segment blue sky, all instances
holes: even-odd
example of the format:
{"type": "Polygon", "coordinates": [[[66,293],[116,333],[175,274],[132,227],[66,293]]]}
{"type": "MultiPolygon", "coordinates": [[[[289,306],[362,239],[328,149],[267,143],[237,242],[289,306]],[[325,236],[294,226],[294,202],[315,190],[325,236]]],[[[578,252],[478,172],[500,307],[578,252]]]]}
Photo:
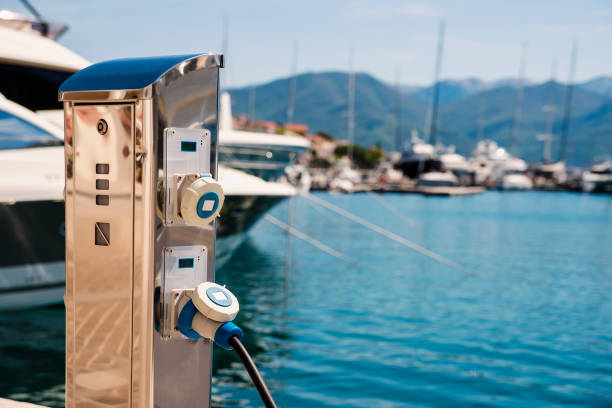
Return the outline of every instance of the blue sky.
{"type": "MultiPolygon", "coordinates": [[[[258,1],[191,1],[159,2],[139,0],[117,0],[60,2],[56,0],[30,0],[49,19],[68,23],[72,29],[59,41],[94,62],[121,57],[173,54],[198,51],[220,52],[222,47],[222,19],[227,15],[229,23],[229,44],[225,74],[228,87],[267,81],[290,74],[294,43],[298,44],[298,72],[348,69],[349,49],[354,48],[354,65],[356,69],[393,83],[397,69],[404,84],[426,84],[432,82],[438,21],[446,20],[446,38],[442,71],[442,78],[477,77],[490,80],[517,76],[522,42],[527,42],[526,77],[538,81],[550,78],[552,60],[558,60],[557,77],[565,82],[568,75],[571,42],[575,37],[579,42],[577,80],[584,80],[600,75],[612,75],[612,1],[522,1],[467,0],[457,1],[364,1],[360,0],[258,1]]],[[[0,0],[0,8],[23,10],[17,0],[0,0]]]]}

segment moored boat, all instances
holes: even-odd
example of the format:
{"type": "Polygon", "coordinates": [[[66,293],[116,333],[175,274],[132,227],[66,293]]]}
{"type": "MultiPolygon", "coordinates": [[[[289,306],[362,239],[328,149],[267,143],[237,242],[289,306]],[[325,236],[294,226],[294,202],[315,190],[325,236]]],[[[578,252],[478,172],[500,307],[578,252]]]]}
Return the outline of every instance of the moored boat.
{"type": "MultiPolygon", "coordinates": [[[[57,98],[57,90],[60,84],[73,73],[89,65],[88,61],[54,41],[57,37],[57,31],[37,30],[41,23],[14,14],[3,12],[0,16],[0,69],[0,93],[6,93],[0,99],[0,170],[3,176],[0,180],[0,223],[5,238],[0,263],[0,309],[34,306],[60,302],[64,289],[64,212],[63,193],[64,183],[63,112],[57,98]]],[[[285,184],[269,182],[239,170],[226,167],[222,161],[219,166],[219,178],[226,192],[226,198],[218,228],[217,267],[221,266],[241,243],[250,227],[267,211],[281,201],[296,194],[295,188],[285,184]]],[[[264,146],[275,147],[269,141],[265,141],[264,146]]],[[[256,145],[260,138],[252,138],[251,142],[256,145]]],[[[239,147],[239,140],[233,138],[234,145],[239,147]]]]}
{"type": "Polygon", "coordinates": [[[612,161],[606,161],[606,162],[594,165],[587,171],[583,172],[581,180],[581,186],[583,191],[589,193],[612,193],[612,161]]]}
{"type": "MultiPolygon", "coordinates": [[[[61,302],[64,289],[64,204],[63,200],[64,178],[64,160],[63,131],[33,112],[0,96],[0,173],[4,175],[0,179],[0,231],[4,237],[0,262],[0,309],[42,305],[61,302]]],[[[279,202],[296,194],[295,188],[286,184],[266,181],[238,170],[219,165],[219,180],[224,189],[226,198],[218,226],[217,267],[222,267],[234,251],[243,241],[247,232],[262,215],[279,202]]]]}

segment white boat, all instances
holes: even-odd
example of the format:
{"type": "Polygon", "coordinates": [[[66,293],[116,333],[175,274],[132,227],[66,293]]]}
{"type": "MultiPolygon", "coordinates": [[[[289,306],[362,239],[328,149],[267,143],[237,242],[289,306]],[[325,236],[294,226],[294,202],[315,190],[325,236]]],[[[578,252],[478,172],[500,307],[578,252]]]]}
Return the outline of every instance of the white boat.
{"type": "Polygon", "coordinates": [[[402,172],[394,168],[392,161],[384,161],[373,171],[369,173],[366,180],[367,184],[373,185],[377,184],[382,185],[400,185],[404,179],[404,176],[402,172]]]}
{"type": "MultiPolygon", "coordinates": [[[[64,289],[64,205],[63,200],[64,178],[64,161],[63,130],[31,111],[0,96],[0,192],[0,232],[4,236],[0,260],[0,309],[34,306],[60,302],[64,289]]],[[[217,240],[217,267],[221,268],[234,251],[243,241],[248,230],[262,215],[279,202],[296,194],[296,188],[286,184],[266,181],[238,170],[219,165],[219,180],[223,187],[226,198],[218,225],[217,240]]]]}
{"type": "Polygon", "coordinates": [[[457,184],[465,186],[472,186],[476,184],[476,166],[470,162],[463,156],[455,152],[455,146],[452,145],[445,148],[445,151],[438,155],[442,164],[442,168],[446,171],[453,173],[457,179],[457,184]]]}
{"type": "Polygon", "coordinates": [[[417,184],[420,187],[452,187],[458,185],[458,180],[456,176],[452,173],[448,171],[446,172],[430,172],[422,174],[419,176],[417,184]]]}
{"type": "Polygon", "coordinates": [[[408,148],[402,152],[401,156],[395,167],[403,172],[405,176],[411,179],[418,179],[421,174],[431,172],[438,172],[443,171],[443,166],[441,160],[437,155],[435,146],[424,142],[414,133],[411,138],[411,142],[408,148]]]}
{"type": "Polygon", "coordinates": [[[515,174],[507,174],[503,176],[502,181],[500,188],[503,190],[512,191],[525,190],[529,190],[533,188],[533,184],[530,178],[523,174],[517,173],[515,174]]]}
{"type": "MultiPolygon", "coordinates": [[[[0,309],[29,307],[61,302],[64,289],[64,206],[63,199],[64,177],[63,114],[56,95],[59,84],[74,72],[87,66],[89,62],[35,29],[37,22],[30,22],[24,17],[1,12],[0,20],[0,92],[6,92],[11,98],[0,97],[0,205],[0,231],[3,237],[0,264],[0,309]]],[[[296,189],[289,185],[267,181],[235,169],[229,168],[220,163],[218,175],[226,194],[226,198],[217,230],[217,267],[221,267],[243,241],[248,230],[267,211],[281,201],[296,194],[296,189]]],[[[229,137],[230,142],[236,143],[236,138],[229,137]]],[[[268,139],[265,145],[273,147],[268,139]]],[[[250,143],[257,144],[256,138],[250,143]]]]}
{"type": "Polygon", "coordinates": [[[498,188],[506,190],[527,190],[533,188],[533,183],[526,173],[528,166],[522,159],[512,156],[502,147],[498,146],[496,142],[492,140],[484,140],[479,142],[470,159],[476,169],[476,184],[480,185],[484,185],[490,188],[498,188]]]}
{"type": "Polygon", "coordinates": [[[309,149],[311,144],[306,138],[296,135],[280,135],[261,132],[238,130],[234,128],[231,106],[231,96],[225,91],[220,97],[219,128],[219,162],[223,163],[229,167],[235,168],[257,176],[265,180],[277,180],[285,174],[285,169],[296,161],[305,151],[309,149]]]}
{"type": "Polygon", "coordinates": [[[548,163],[543,163],[533,168],[534,178],[534,184],[541,189],[549,189],[549,190],[557,188],[567,182],[567,172],[565,162],[561,161],[548,163]]]}
{"type": "MultiPolygon", "coordinates": [[[[57,90],[62,82],[73,73],[90,65],[89,61],[54,41],[57,36],[48,37],[41,33],[39,21],[31,21],[25,16],[3,10],[0,14],[0,67],[0,91],[6,98],[38,113],[51,122],[63,129],[63,113],[62,106],[57,99],[57,90]]],[[[267,180],[277,180],[284,175],[285,168],[291,165],[310,147],[310,143],[306,138],[296,135],[280,135],[258,132],[253,132],[234,129],[229,93],[221,94],[219,118],[219,163],[241,170],[267,180]]]]}
{"type": "Polygon", "coordinates": [[[395,167],[402,170],[405,176],[412,179],[416,179],[419,185],[439,185],[443,186],[456,185],[472,185],[476,184],[476,166],[467,160],[461,155],[455,152],[455,148],[453,145],[445,147],[439,144],[435,146],[424,142],[414,133],[411,138],[411,143],[408,149],[402,152],[401,156],[395,167]],[[432,175],[426,175],[430,173],[436,173],[432,175]]]}
{"type": "Polygon", "coordinates": [[[332,192],[351,193],[354,191],[356,185],[360,184],[362,181],[362,174],[358,171],[352,168],[349,160],[345,158],[344,160],[340,161],[331,173],[330,177],[329,188],[332,192]]]}
{"type": "Polygon", "coordinates": [[[583,172],[581,179],[581,186],[583,191],[589,193],[612,193],[612,161],[606,161],[606,162],[594,165],[587,171],[583,172]]]}

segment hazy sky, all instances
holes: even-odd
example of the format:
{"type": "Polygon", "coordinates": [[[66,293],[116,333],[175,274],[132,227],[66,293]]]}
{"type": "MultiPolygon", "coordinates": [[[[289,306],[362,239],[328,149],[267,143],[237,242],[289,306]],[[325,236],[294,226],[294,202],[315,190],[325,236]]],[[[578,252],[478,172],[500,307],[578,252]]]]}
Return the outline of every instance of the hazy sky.
{"type": "MultiPolygon", "coordinates": [[[[221,52],[223,16],[228,16],[229,26],[226,79],[228,87],[266,81],[291,74],[294,43],[298,43],[298,72],[348,69],[350,48],[354,48],[355,70],[368,72],[382,79],[393,83],[396,70],[400,70],[401,82],[407,84],[426,84],[432,82],[438,24],[441,19],[446,20],[446,36],[442,74],[443,78],[477,77],[488,80],[517,76],[522,42],[527,42],[526,76],[534,81],[550,78],[552,60],[558,60],[557,78],[567,80],[572,39],[579,39],[577,79],[582,80],[596,76],[612,74],[612,2],[592,0],[570,1],[558,0],[522,1],[467,0],[457,1],[375,1],[347,0],[267,1],[165,1],[124,0],[84,1],[30,0],[50,20],[68,23],[72,27],[60,42],[94,62],[119,57],[158,55],[203,51],[221,52]]],[[[23,10],[17,0],[0,0],[0,8],[23,10]]]]}

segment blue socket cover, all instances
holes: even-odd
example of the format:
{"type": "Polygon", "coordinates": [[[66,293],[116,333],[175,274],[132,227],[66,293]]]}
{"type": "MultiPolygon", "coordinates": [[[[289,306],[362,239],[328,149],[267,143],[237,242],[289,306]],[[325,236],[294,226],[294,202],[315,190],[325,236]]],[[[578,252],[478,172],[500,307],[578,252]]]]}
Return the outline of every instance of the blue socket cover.
{"type": "Polygon", "coordinates": [[[209,191],[201,196],[197,204],[196,210],[199,217],[204,219],[210,217],[214,214],[217,209],[219,205],[219,197],[217,193],[213,191],[209,191]],[[213,207],[210,209],[203,209],[205,201],[214,201],[213,207]]]}
{"type": "Polygon", "coordinates": [[[217,287],[209,287],[206,291],[207,297],[214,303],[218,305],[223,307],[227,307],[231,306],[232,302],[231,297],[226,291],[217,287]]]}
{"type": "Polygon", "coordinates": [[[229,345],[229,341],[233,336],[237,336],[240,341],[243,337],[243,332],[241,328],[236,325],[232,322],[227,322],[220,326],[216,331],[214,340],[216,344],[223,348],[227,350],[231,350],[233,348],[229,345]]]}
{"type": "Polygon", "coordinates": [[[197,340],[202,337],[199,333],[192,329],[192,322],[194,317],[198,312],[195,306],[191,300],[189,300],[182,309],[179,315],[178,320],[178,329],[182,334],[191,339],[197,340]]]}

